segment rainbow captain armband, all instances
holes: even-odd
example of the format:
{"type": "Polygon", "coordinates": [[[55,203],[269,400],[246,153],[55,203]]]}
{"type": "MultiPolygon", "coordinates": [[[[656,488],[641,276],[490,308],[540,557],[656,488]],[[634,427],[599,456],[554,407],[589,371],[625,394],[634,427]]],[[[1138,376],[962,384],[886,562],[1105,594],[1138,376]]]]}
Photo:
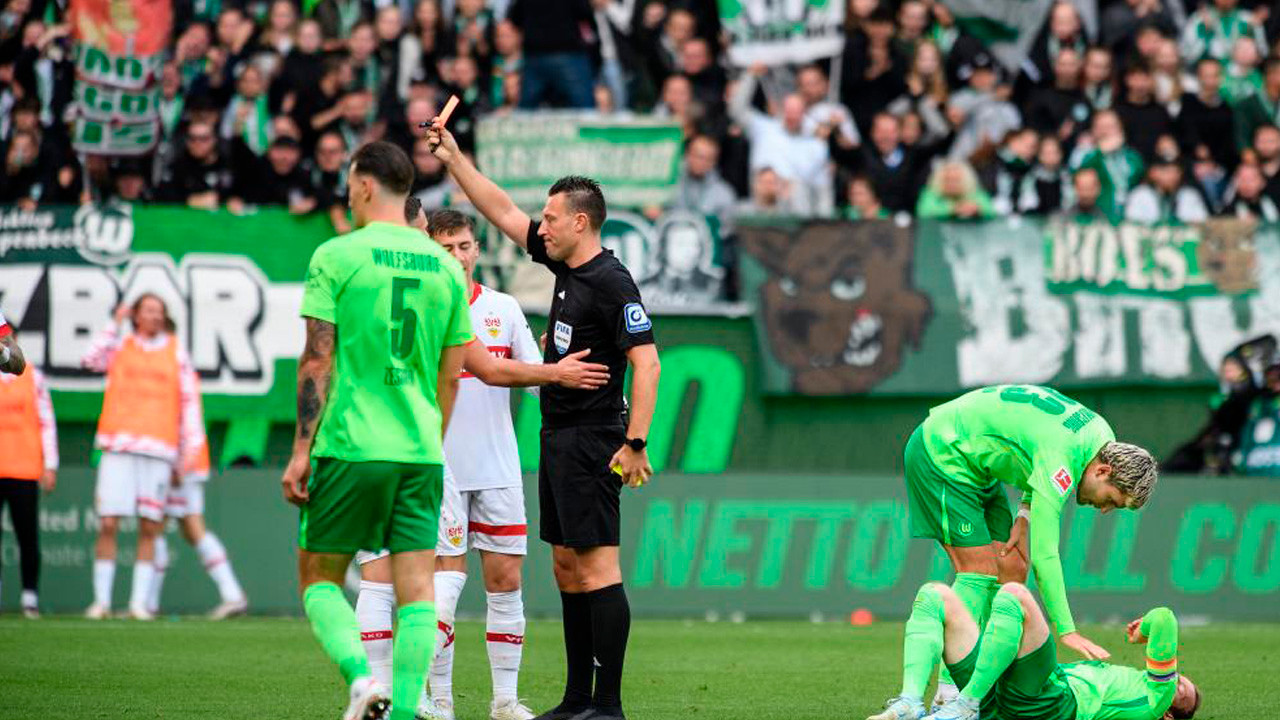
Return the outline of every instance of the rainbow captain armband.
{"type": "Polygon", "coordinates": [[[1156,682],[1167,682],[1175,680],[1178,674],[1177,667],[1177,657],[1161,661],[1150,658],[1147,659],[1147,672],[1150,679],[1156,682]]]}

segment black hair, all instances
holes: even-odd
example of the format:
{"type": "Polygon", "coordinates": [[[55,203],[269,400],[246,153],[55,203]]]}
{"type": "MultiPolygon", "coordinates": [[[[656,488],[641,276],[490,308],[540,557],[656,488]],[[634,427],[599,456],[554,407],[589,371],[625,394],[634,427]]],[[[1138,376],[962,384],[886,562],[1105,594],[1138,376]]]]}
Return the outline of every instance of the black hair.
{"type": "Polygon", "coordinates": [[[474,236],[475,223],[473,218],[461,212],[451,209],[440,209],[427,214],[428,234],[435,238],[452,235],[465,230],[471,231],[474,236]]]}
{"type": "Polygon", "coordinates": [[[416,220],[418,215],[423,209],[421,201],[417,196],[411,195],[406,198],[404,206],[404,214],[406,222],[412,225],[416,220]]]}
{"type": "Polygon", "coordinates": [[[414,178],[414,168],[406,153],[397,145],[384,141],[376,141],[364,145],[357,150],[352,159],[352,165],[354,172],[374,179],[384,188],[393,194],[402,196],[408,194],[414,178]]]}
{"type": "Polygon", "coordinates": [[[1194,717],[1200,706],[1202,697],[1198,685],[1196,689],[1194,702],[1191,708],[1186,711],[1176,710],[1170,707],[1170,713],[1175,720],[1190,720],[1194,717]]]}
{"type": "Polygon", "coordinates": [[[586,213],[589,225],[593,231],[600,231],[606,218],[606,203],[600,186],[596,181],[586,177],[570,175],[560,178],[548,191],[548,197],[564,192],[569,211],[573,213],[586,213]]]}

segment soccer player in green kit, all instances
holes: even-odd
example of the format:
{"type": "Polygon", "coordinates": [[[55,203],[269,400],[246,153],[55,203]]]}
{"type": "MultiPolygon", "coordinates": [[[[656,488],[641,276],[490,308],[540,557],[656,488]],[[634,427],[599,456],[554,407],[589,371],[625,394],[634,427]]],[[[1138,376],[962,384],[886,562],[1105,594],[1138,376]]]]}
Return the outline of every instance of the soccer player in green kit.
{"type": "Polygon", "coordinates": [[[992,698],[1001,720],[1185,720],[1193,718],[1201,703],[1200,689],[1177,669],[1178,626],[1174,615],[1168,608],[1156,608],[1126,627],[1129,642],[1147,645],[1146,671],[1097,661],[1058,664],[1052,633],[1031,592],[1021,583],[1006,583],[994,596],[985,629],[980,629],[965,603],[952,588],[940,583],[926,583],[918,592],[905,628],[903,691],[891,704],[922,694],[939,659],[946,663],[953,679],[965,687],[959,696],[932,715],[927,720],[977,720],[982,697],[992,698]]]}
{"type": "Polygon", "coordinates": [[[374,142],[358,149],[349,170],[349,203],[358,230],[320,245],[310,261],[301,309],[307,325],[305,350],[299,360],[297,429],[293,453],[282,480],[285,499],[300,506],[299,573],[305,611],[317,638],[350,686],[350,702],[343,720],[381,720],[390,702],[392,720],[412,720],[432,657],[437,625],[432,579],[443,478],[443,433],[450,418],[466,346],[473,338],[462,266],[437,244],[423,241],[421,232],[405,225],[403,208],[415,173],[405,152],[387,142],[374,142]],[[389,548],[398,607],[391,694],[372,678],[354,611],[340,589],[344,574],[356,550],[389,548]]]}
{"type": "MultiPolygon", "coordinates": [[[[1026,579],[1023,547],[1030,532],[1030,559],[1050,620],[1063,643],[1088,659],[1106,659],[1110,654],[1077,632],[1067,600],[1058,549],[1062,511],[1073,493],[1078,504],[1093,506],[1104,513],[1117,508],[1139,508],[1146,502],[1156,483],[1156,462],[1149,452],[1136,446],[1117,442],[1108,422],[1089,409],[1051,388],[1026,385],[1003,385],[977,389],[933,409],[908,440],[904,453],[912,536],[938,540],[950,558],[957,576],[953,587],[981,628],[1000,582],[1026,579]],[[1024,492],[1015,523],[1002,482],[1014,485],[1024,492]]],[[[914,720],[924,714],[923,707],[900,705],[889,707],[874,720],[914,720]]],[[[951,700],[958,691],[945,672],[940,678],[938,704],[951,700]]]]}

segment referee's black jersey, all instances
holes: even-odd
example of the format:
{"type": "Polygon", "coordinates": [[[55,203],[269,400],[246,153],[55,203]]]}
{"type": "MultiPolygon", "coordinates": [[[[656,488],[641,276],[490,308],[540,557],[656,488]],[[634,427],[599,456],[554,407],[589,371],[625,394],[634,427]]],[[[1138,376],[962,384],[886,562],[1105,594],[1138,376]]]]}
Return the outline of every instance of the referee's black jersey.
{"type": "Polygon", "coordinates": [[[609,424],[592,418],[617,417],[626,407],[623,391],[627,365],[626,351],[633,347],[654,343],[651,321],[643,305],[639,291],[628,269],[607,249],[576,269],[548,257],[544,241],[538,234],[539,222],[531,221],[527,237],[527,247],[532,259],[551,270],[556,279],[548,323],[544,362],[553,364],[569,354],[586,349],[591,351],[584,361],[606,365],[610,374],[608,384],[596,390],[574,390],[555,385],[544,386],[540,394],[543,419],[547,424],[609,424]]]}

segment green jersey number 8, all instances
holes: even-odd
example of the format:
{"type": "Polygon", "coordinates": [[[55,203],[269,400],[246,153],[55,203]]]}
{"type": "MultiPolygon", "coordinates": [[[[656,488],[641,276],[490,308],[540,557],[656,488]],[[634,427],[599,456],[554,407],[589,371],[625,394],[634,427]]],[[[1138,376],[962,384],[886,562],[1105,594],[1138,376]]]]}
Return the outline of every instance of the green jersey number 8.
{"type": "Polygon", "coordinates": [[[1040,388],[1018,385],[1012,385],[1002,389],[999,396],[1001,400],[1008,402],[1030,404],[1037,409],[1051,415],[1060,415],[1064,413],[1068,406],[1078,403],[1050,388],[1040,388]]]}
{"type": "Polygon", "coordinates": [[[400,326],[392,328],[390,336],[392,356],[405,361],[412,355],[417,330],[418,314],[416,310],[406,306],[405,297],[407,292],[419,290],[421,283],[420,278],[392,277],[392,299],[390,311],[391,324],[400,326]]]}

